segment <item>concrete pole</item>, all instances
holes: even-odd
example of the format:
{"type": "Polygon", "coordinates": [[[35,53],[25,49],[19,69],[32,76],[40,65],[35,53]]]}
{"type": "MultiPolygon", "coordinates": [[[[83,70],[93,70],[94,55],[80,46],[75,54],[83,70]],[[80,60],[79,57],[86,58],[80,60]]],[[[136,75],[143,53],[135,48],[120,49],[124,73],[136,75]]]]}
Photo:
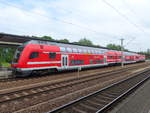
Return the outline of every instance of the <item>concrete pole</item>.
{"type": "Polygon", "coordinates": [[[81,67],[78,67],[78,77],[79,79],[81,68],[81,67]]]}
{"type": "Polygon", "coordinates": [[[123,43],[124,39],[123,38],[119,40],[121,40],[121,57],[122,59],[121,66],[124,67],[124,63],[123,50],[123,43]]]}

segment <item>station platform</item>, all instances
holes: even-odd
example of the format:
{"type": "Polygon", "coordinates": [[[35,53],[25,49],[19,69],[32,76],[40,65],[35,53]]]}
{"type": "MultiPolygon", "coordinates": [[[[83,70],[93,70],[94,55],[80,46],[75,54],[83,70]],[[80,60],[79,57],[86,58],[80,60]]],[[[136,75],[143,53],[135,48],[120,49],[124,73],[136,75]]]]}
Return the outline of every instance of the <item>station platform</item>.
{"type": "Polygon", "coordinates": [[[146,82],[140,87],[132,94],[130,95],[125,99],[118,104],[115,108],[108,112],[109,113],[150,113],[150,79],[146,82]]]}
{"type": "Polygon", "coordinates": [[[12,71],[10,69],[6,68],[0,68],[0,79],[12,78],[12,71]]]}

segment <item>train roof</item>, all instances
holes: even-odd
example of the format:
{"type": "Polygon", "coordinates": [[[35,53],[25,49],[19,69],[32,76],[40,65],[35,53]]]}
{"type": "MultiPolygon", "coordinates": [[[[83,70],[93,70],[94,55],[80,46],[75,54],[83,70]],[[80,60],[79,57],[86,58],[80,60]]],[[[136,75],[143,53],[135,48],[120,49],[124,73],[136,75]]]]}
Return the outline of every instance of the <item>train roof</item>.
{"type": "Polygon", "coordinates": [[[60,43],[47,41],[33,40],[30,41],[23,44],[26,44],[24,45],[29,44],[36,44],[49,45],[55,45],[60,47],[71,48],[76,48],[83,49],[87,49],[92,50],[90,49],[98,50],[102,50],[104,52],[108,51],[108,49],[104,48],[90,47],[79,45],[74,45],[66,43],[60,43]]]}

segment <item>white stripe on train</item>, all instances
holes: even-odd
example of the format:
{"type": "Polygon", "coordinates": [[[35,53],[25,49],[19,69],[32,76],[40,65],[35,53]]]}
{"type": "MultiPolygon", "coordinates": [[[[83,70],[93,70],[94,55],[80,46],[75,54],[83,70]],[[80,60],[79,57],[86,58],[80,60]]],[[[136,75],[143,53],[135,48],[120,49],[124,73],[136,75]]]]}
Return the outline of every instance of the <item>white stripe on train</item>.
{"type": "Polygon", "coordinates": [[[41,67],[27,68],[17,68],[18,70],[23,71],[33,70],[46,69],[51,69],[55,68],[59,70],[68,69],[73,69],[81,67],[82,68],[90,67],[101,66],[105,66],[109,64],[106,63],[104,64],[95,64],[85,65],[71,66],[67,66],[61,67],[55,66],[41,67]]]}
{"type": "Polygon", "coordinates": [[[29,62],[26,64],[43,64],[56,63],[61,63],[61,61],[45,61],[43,62],[29,62]]]}
{"type": "MultiPolygon", "coordinates": [[[[109,64],[116,63],[114,62],[108,62],[110,63],[98,64],[94,64],[84,65],[72,66],[68,66],[62,67],[54,66],[40,67],[26,68],[17,68],[17,70],[24,71],[33,70],[46,69],[54,69],[55,68],[59,70],[70,69],[75,69],[80,67],[83,68],[92,67],[101,66],[105,66],[109,64]]],[[[124,62],[125,64],[130,63],[134,63],[137,61],[131,61],[127,62],[124,62]]],[[[60,62],[62,61],[57,61],[60,62]]],[[[38,63],[37,61],[36,63],[38,63]]],[[[28,63],[29,63],[29,62],[28,61],[28,63]]],[[[33,64],[33,63],[32,62],[32,64],[33,64]]]]}

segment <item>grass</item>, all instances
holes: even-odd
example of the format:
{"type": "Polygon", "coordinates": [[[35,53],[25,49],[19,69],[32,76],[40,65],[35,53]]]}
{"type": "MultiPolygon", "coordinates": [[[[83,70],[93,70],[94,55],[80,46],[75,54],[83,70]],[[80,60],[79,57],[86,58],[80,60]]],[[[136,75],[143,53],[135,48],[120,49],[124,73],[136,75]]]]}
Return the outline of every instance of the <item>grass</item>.
{"type": "Polygon", "coordinates": [[[6,62],[1,62],[3,63],[0,63],[2,67],[11,67],[11,64],[6,62]]]}

